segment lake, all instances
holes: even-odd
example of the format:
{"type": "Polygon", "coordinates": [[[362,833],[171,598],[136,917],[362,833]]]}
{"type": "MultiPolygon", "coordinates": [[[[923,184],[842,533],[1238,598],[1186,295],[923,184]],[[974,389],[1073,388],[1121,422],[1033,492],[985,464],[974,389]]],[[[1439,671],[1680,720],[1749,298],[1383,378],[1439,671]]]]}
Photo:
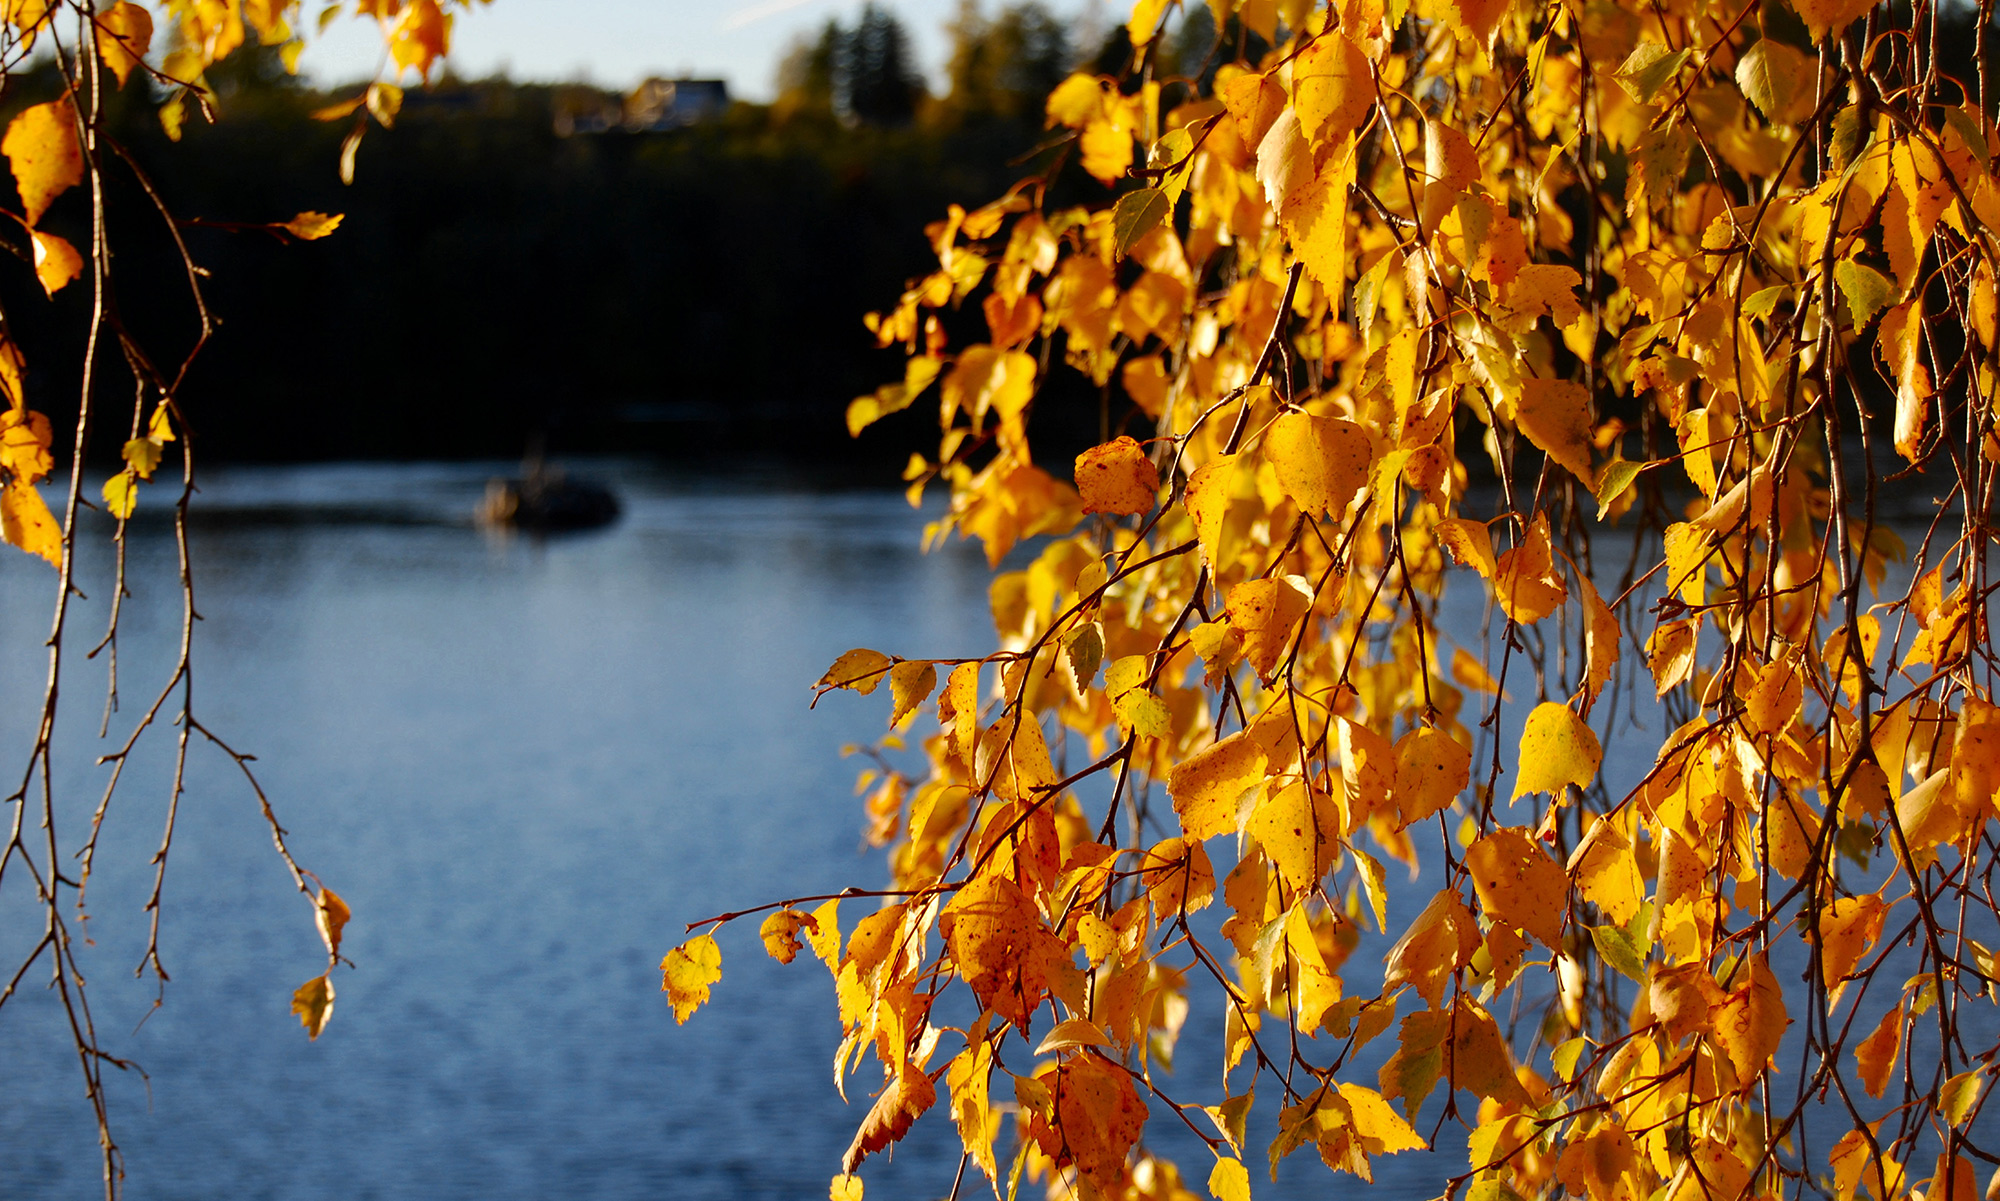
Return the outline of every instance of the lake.
{"type": "MultiPolygon", "coordinates": [[[[840,746],[881,734],[887,699],[835,695],[808,713],[809,683],[849,646],[957,656],[990,650],[984,558],[966,543],[920,555],[921,515],[894,493],[815,493],[775,476],[735,485],[610,463],[628,510],[611,530],[548,540],[482,534],[468,519],[493,466],[349,466],[240,470],[205,481],[194,542],[199,603],[195,702],[203,723],[252,754],[300,858],[353,906],[332,1022],[312,1044],[288,1011],[290,992],[324,963],[307,904],[293,891],[247,789],[221,754],[196,746],[166,888],[165,1005],[149,1018],[155,986],[131,977],[144,947],[144,904],[166,799],[172,730],[159,730],[131,767],[107,828],[82,959],[107,1047],[150,1073],[114,1075],[110,1099],[133,1198],[819,1198],[869,1100],[865,1075],[842,1103],[829,1068],[839,1038],[830,977],[808,956],[784,969],[765,958],[750,922],[723,934],[725,974],[714,1001],[684,1028],[673,1023],[656,966],[688,921],[770,899],[881,881],[840,746]]],[[[83,1199],[97,1192],[96,1140],[54,999],[28,988],[0,1014],[0,1195],[83,1199]]],[[[137,716],[170,667],[179,618],[164,487],[152,488],[134,527],[115,734],[137,716]]],[[[0,561],[0,750],[20,755],[40,700],[50,572],[15,554],[0,561]]],[[[67,674],[58,781],[69,800],[69,846],[99,788],[104,667],[75,657],[67,674]]],[[[942,1108],[864,1172],[871,1198],[943,1196],[958,1162],[958,1141],[942,1108]]],[[[1443,1161],[1415,1154],[1377,1162],[1385,1197],[1432,1197],[1463,1139],[1447,1127],[1443,1161]]],[[[110,591],[110,557],[101,537],[87,543],[73,647],[96,641],[110,591]]],[[[1179,1089],[1197,1097],[1213,1089],[1218,1022],[1198,1003],[1182,1045],[1179,1089]]],[[[1333,1181],[1308,1150],[1288,1161],[1273,1197],[1324,1196],[1333,1181]]],[[[1207,1157],[1158,1105],[1150,1129],[1200,1188],[1207,1157]]],[[[38,927],[13,880],[0,910],[0,949],[12,954],[38,927]]],[[[1479,612],[1459,601],[1446,630],[1471,638],[1479,612]]],[[[1419,904],[1434,886],[1397,880],[1397,905],[1419,904]]],[[[1635,779],[1645,762],[1616,756],[1606,771],[1635,779]]],[[[1356,1066],[1366,1082],[1393,1038],[1356,1066]]]]}

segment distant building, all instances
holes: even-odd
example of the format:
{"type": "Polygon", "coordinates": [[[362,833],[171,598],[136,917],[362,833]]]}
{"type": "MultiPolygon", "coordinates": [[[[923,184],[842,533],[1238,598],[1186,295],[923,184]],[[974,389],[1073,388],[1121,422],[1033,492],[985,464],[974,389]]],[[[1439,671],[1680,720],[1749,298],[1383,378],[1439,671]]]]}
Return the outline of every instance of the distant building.
{"type": "Polygon", "coordinates": [[[720,119],[730,105],[725,80],[648,78],[622,99],[586,89],[572,89],[559,97],[554,121],[559,136],[622,129],[630,133],[666,131],[720,119]]]}

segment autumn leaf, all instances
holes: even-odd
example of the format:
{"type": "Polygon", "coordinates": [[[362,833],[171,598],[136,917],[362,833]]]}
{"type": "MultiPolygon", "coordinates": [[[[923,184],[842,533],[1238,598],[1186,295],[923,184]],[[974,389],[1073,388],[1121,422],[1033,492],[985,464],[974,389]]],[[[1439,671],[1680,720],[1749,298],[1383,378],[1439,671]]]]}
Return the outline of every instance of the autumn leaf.
{"type": "Polygon", "coordinates": [[[112,71],[121,87],[126,83],[132,70],[143,61],[150,48],[153,32],[152,16],[142,7],[127,0],[120,1],[95,17],[94,39],[100,61],[112,71]]]}
{"type": "Polygon", "coordinates": [[[721,978],[721,957],[719,948],[712,935],[704,934],[696,937],[669,952],[660,964],[663,975],[662,990],[668,992],[677,1024],[684,1024],[697,1008],[708,1001],[711,986],[721,978]]]}
{"type": "Polygon", "coordinates": [[[975,878],[952,899],[940,917],[939,926],[954,963],[983,1008],[990,1009],[1017,1027],[1025,1035],[1034,1011],[1047,995],[1051,971],[1067,958],[1063,944],[1044,925],[1032,901],[1012,879],[989,875],[975,878]]]}
{"type": "Polygon", "coordinates": [[[1356,494],[1367,484],[1373,451],[1368,432],[1354,422],[1292,410],[1280,416],[1265,434],[1262,453],[1276,471],[1279,485],[1303,512],[1316,515],[1327,511],[1338,519],[1356,494]]]}
{"type": "Polygon", "coordinates": [[[891,686],[892,708],[889,724],[893,727],[898,725],[927,699],[936,688],[937,676],[935,665],[927,661],[907,660],[891,666],[888,677],[891,686]]]}
{"type": "Polygon", "coordinates": [[[135,477],[132,472],[121,472],[107,479],[102,489],[102,495],[107,511],[113,516],[121,520],[129,518],[136,504],[137,492],[135,477]]]}
{"type": "Polygon", "coordinates": [[[83,259],[69,242],[54,234],[36,229],[31,231],[33,260],[37,278],[51,298],[58,291],[82,272],[83,259]]]}
{"type": "Polygon", "coordinates": [[[315,211],[303,211],[282,225],[282,229],[303,240],[316,240],[329,236],[339,227],[344,218],[344,214],[328,214],[315,211]]]}
{"type": "Polygon", "coordinates": [[[829,1201],[863,1201],[864,1193],[863,1181],[859,1176],[847,1173],[832,1178],[829,1188],[829,1201]]]}
{"type": "Polygon", "coordinates": [[[1400,983],[1409,982],[1432,1008],[1437,1008],[1450,975],[1470,960],[1479,943],[1477,924],[1457,893],[1447,890],[1439,892],[1385,956],[1384,992],[1400,983]]]}
{"type": "Polygon", "coordinates": [[[316,977],[302,985],[294,992],[290,1012],[299,1017],[311,1040],[316,1041],[330,1017],[334,1002],[334,990],[329,974],[316,977]]]}
{"type": "Polygon", "coordinates": [[[1242,653],[1262,678],[1268,682],[1291,645],[1294,630],[1310,610],[1312,602],[1310,586],[1302,578],[1249,580],[1235,585],[1229,590],[1226,608],[1230,625],[1242,633],[1242,653]]]}
{"type": "Polygon", "coordinates": [[[315,922],[331,957],[338,958],[344,930],[351,917],[351,910],[340,896],[322,885],[315,898],[315,922]]]}
{"type": "Polygon", "coordinates": [[[816,683],[817,688],[840,688],[851,689],[865,695],[873,692],[888,674],[892,663],[889,657],[873,650],[858,648],[844,653],[833,663],[816,683]]]}
{"type": "Polygon", "coordinates": [[[1177,764],[1167,779],[1167,790],[1187,836],[1198,841],[1236,831],[1246,792],[1263,778],[1266,761],[1265,748],[1243,732],[1227,737],[1177,764]]]}
{"type": "Polygon", "coordinates": [[[802,945],[798,935],[801,928],[817,933],[818,923],[813,915],[791,908],[784,908],[773,913],[761,924],[759,932],[768,954],[782,964],[790,964],[802,945]]]}
{"type": "Polygon", "coordinates": [[[1890,1074],[1901,1050],[1904,1012],[1899,1006],[1892,1005],[1879,1022],[1875,1030],[1856,1046],[1855,1055],[1864,1087],[1870,1096],[1880,1098],[1886,1088],[1890,1074]]]}
{"type": "Polygon", "coordinates": [[[83,179],[83,156],[76,132],[77,114],[68,97],[29,107],[13,118],[0,142],[0,154],[8,158],[25,208],[27,225],[35,226],[54,199],[83,179]]]}
{"type": "Polygon", "coordinates": [[[1568,590],[1556,569],[1546,514],[1537,514],[1518,545],[1499,556],[1493,579],[1494,593],[1501,608],[1516,622],[1530,624],[1540,621],[1563,603],[1568,590]]]}
{"type": "Polygon", "coordinates": [[[1083,512],[1123,515],[1142,514],[1153,508],[1159,488],[1158,471],[1135,439],[1121,436],[1113,441],[1091,449],[1078,456],[1075,465],[1076,484],[1083,501],[1083,512]]]}
{"type": "Polygon", "coordinates": [[[1434,728],[1420,728],[1405,734],[1396,745],[1396,779],[1394,790],[1399,816],[1399,827],[1408,827],[1448,808],[1471,782],[1471,751],[1444,732],[1434,728]]]}
{"type": "Polygon", "coordinates": [[[1111,1187],[1123,1177],[1127,1153],[1137,1142],[1149,1115],[1125,1068],[1090,1050],[1062,1060],[1054,1075],[1054,1111],[1061,1133],[1038,1112],[1030,1122],[1030,1131],[1044,1153],[1060,1164],[1074,1163],[1084,1178],[1100,1189],[1111,1187]]]}
{"type": "Polygon", "coordinates": [[[1746,1085],[1757,1077],[1778,1048],[1785,1029],[1789,1024],[1781,987],[1771,972],[1764,954],[1760,952],[1749,957],[1743,980],[1730,990],[1725,1004],[1716,1012],[1714,1021],[1716,1036],[1736,1069],[1738,1080],[1746,1085]]]}
{"type": "Polygon", "coordinates": [[[1588,488],[1595,476],[1591,463],[1592,432],[1589,393],[1579,385],[1559,380],[1530,379],[1523,381],[1521,398],[1516,402],[1516,414],[1520,429],[1532,443],[1568,470],[1588,488]]]}
{"type": "Polygon", "coordinates": [[[6,542],[28,553],[40,556],[54,566],[60,566],[63,550],[62,532],[39,493],[19,476],[0,489],[0,531],[6,542]]]}
{"type": "Polygon", "coordinates": [[[922,1070],[905,1061],[896,1069],[866,1116],[842,1159],[842,1172],[850,1177],[867,1155],[884,1149],[907,1134],[915,1120],[936,1102],[935,1086],[922,1070]]]}
{"type": "Polygon", "coordinates": [[[1519,768],[1512,800],[1536,791],[1560,795],[1567,784],[1584,790],[1595,780],[1603,753],[1591,728],[1568,706],[1545,701],[1531,712],[1523,728],[1518,762],[1519,768]]]}
{"type": "Polygon", "coordinates": [[[1500,829],[1479,839],[1467,852],[1466,861],[1485,914],[1494,921],[1523,929],[1546,946],[1559,950],[1568,886],[1562,867],[1537,847],[1525,829],[1500,829]]]}

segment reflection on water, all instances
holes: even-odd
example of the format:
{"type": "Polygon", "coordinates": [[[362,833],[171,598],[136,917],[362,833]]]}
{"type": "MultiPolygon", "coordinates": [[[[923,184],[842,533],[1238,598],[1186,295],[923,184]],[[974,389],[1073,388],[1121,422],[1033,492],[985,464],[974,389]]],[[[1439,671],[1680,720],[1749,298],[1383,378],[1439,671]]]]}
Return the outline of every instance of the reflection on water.
{"type": "MultiPolygon", "coordinates": [[[[781,969],[764,958],[750,926],[725,935],[725,977],[716,1001],[685,1028],[674,1027],[654,966],[688,921],[732,906],[881,879],[880,861],[859,849],[860,813],[838,746],[879,735],[887,705],[842,695],[807,714],[808,684],[839,652],[856,645],[949,656],[990,649],[984,562],[971,546],[918,555],[920,521],[896,495],[717,489],[628,469],[619,472],[627,514],[612,530],[550,542],[485,537],[470,524],[488,469],[414,466],[288,469],[241,473],[206,484],[195,534],[201,603],[196,701],[208,725],[252,753],[303,860],[353,905],[335,1014],[322,1041],[310,1045],[287,1009],[291,988],[320,970],[320,944],[241,783],[217,755],[197,754],[167,884],[167,1004],[134,1034],[154,995],[130,977],[143,945],[144,870],[165,808],[168,739],[135,761],[106,837],[84,958],[110,1049],[149,1071],[115,1080],[112,1103],[135,1198],[817,1198],[868,1103],[865,1079],[845,1106],[830,1086],[837,1030],[830,979],[809,959],[781,969]]],[[[95,1190],[95,1143],[55,1004],[31,992],[0,1014],[0,1196],[87,1197],[95,1190]]],[[[169,665],[180,618],[166,524],[137,525],[121,662],[128,722],[169,665]]],[[[0,751],[19,753],[39,699],[48,573],[16,555],[0,562],[0,751]]],[[[956,1135],[941,1111],[867,1173],[871,1196],[932,1196],[947,1189],[958,1160],[956,1135]]],[[[67,682],[66,796],[93,797],[101,665],[77,663],[67,682]]],[[[1377,1161],[1383,1196],[1429,1198],[1464,1144],[1447,1126],[1444,1155],[1377,1161]]],[[[1213,1090],[1219,1015],[1198,1001],[1178,1058],[1189,1094],[1213,1090]]],[[[80,628],[94,636],[109,592],[109,555],[91,542],[80,628]]],[[[1307,1151],[1286,1162],[1274,1197],[1324,1196],[1331,1180],[1307,1151]]],[[[1200,1184],[1208,1155],[1157,1105],[1151,1130],[1200,1184]]],[[[1468,587],[1447,606],[1445,633],[1476,649],[1481,615],[1468,587]]],[[[33,921],[16,893],[0,903],[0,951],[16,952],[33,921]]],[[[1605,770],[1614,788],[1635,782],[1650,757],[1613,752],[1605,770]]],[[[1397,880],[1394,912],[1413,914],[1435,883],[1397,880]]],[[[1633,744],[1657,745],[1658,708],[1633,709],[1633,744]]],[[[1353,1062],[1364,1081],[1394,1045],[1390,1034],[1353,1062]]],[[[1373,990],[1364,956],[1349,964],[1349,990],[1373,990]]]]}

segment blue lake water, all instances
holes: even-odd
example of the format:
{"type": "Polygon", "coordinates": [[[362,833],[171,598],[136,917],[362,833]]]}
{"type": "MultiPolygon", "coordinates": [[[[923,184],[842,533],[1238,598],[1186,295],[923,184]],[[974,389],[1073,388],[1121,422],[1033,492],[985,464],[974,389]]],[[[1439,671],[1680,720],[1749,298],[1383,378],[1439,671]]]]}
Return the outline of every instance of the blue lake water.
{"type": "MultiPolygon", "coordinates": [[[[984,559],[966,544],[919,555],[921,516],[892,493],[810,493],[776,478],[736,487],[613,465],[628,511],[612,530],[546,541],[483,535],[468,519],[490,469],[474,467],[324,467],[237,471],[206,482],[194,542],[200,605],[195,703],[204,723],[252,754],[300,858],[353,906],[333,1021],[313,1044],[288,1011],[290,992],[324,962],[306,903],[292,890],[248,791],[225,758],[197,746],[166,886],[166,1005],[148,1019],[155,987],[131,977],[144,945],[144,904],[167,793],[170,729],[136,757],[107,826],[83,961],[107,1047],[150,1073],[113,1075],[110,1100],[133,1198],[819,1198],[869,1100],[859,1076],[845,1105],[831,1086],[838,1035],[830,978],[809,956],[784,969],[765,959],[749,923],[724,935],[725,975],[715,1001],[684,1028],[673,1025],[655,966],[689,920],[779,897],[880,882],[840,745],[880,735],[885,699],[837,696],[808,713],[809,684],[839,652],[858,645],[945,656],[990,650],[984,559]]],[[[95,1136],[53,998],[30,988],[0,1014],[0,1196],[86,1198],[98,1191],[95,1136]]],[[[115,734],[136,716],[171,664],[179,617],[169,528],[157,519],[134,526],[115,734]]],[[[0,559],[0,754],[22,755],[41,694],[50,572],[14,554],[0,559]]],[[[102,783],[94,759],[104,668],[74,658],[57,761],[71,846],[102,783]]],[[[871,1198],[943,1196],[959,1161],[957,1139],[942,1109],[865,1173],[871,1198]]],[[[1220,1022],[1198,1002],[1169,1088],[1212,1100],[1220,1022]]],[[[87,547],[75,647],[102,631],[112,564],[100,539],[87,547]]],[[[1446,1162],[1411,1154],[1377,1162],[1386,1197],[1436,1196],[1446,1162]]],[[[13,878],[0,902],[0,951],[13,955],[40,927],[13,878]]],[[[1260,1196],[1324,1196],[1332,1180],[1307,1149],[1260,1196]]],[[[1151,1130],[1200,1188],[1208,1157],[1157,1104],[1151,1130]]],[[[1412,914],[1433,885],[1397,880],[1399,911],[1412,914]]],[[[1457,602],[1446,631],[1471,640],[1479,613],[1457,602]]],[[[1607,774],[1635,780],[1645,760],[1613,755],[1607,774]]]]}

